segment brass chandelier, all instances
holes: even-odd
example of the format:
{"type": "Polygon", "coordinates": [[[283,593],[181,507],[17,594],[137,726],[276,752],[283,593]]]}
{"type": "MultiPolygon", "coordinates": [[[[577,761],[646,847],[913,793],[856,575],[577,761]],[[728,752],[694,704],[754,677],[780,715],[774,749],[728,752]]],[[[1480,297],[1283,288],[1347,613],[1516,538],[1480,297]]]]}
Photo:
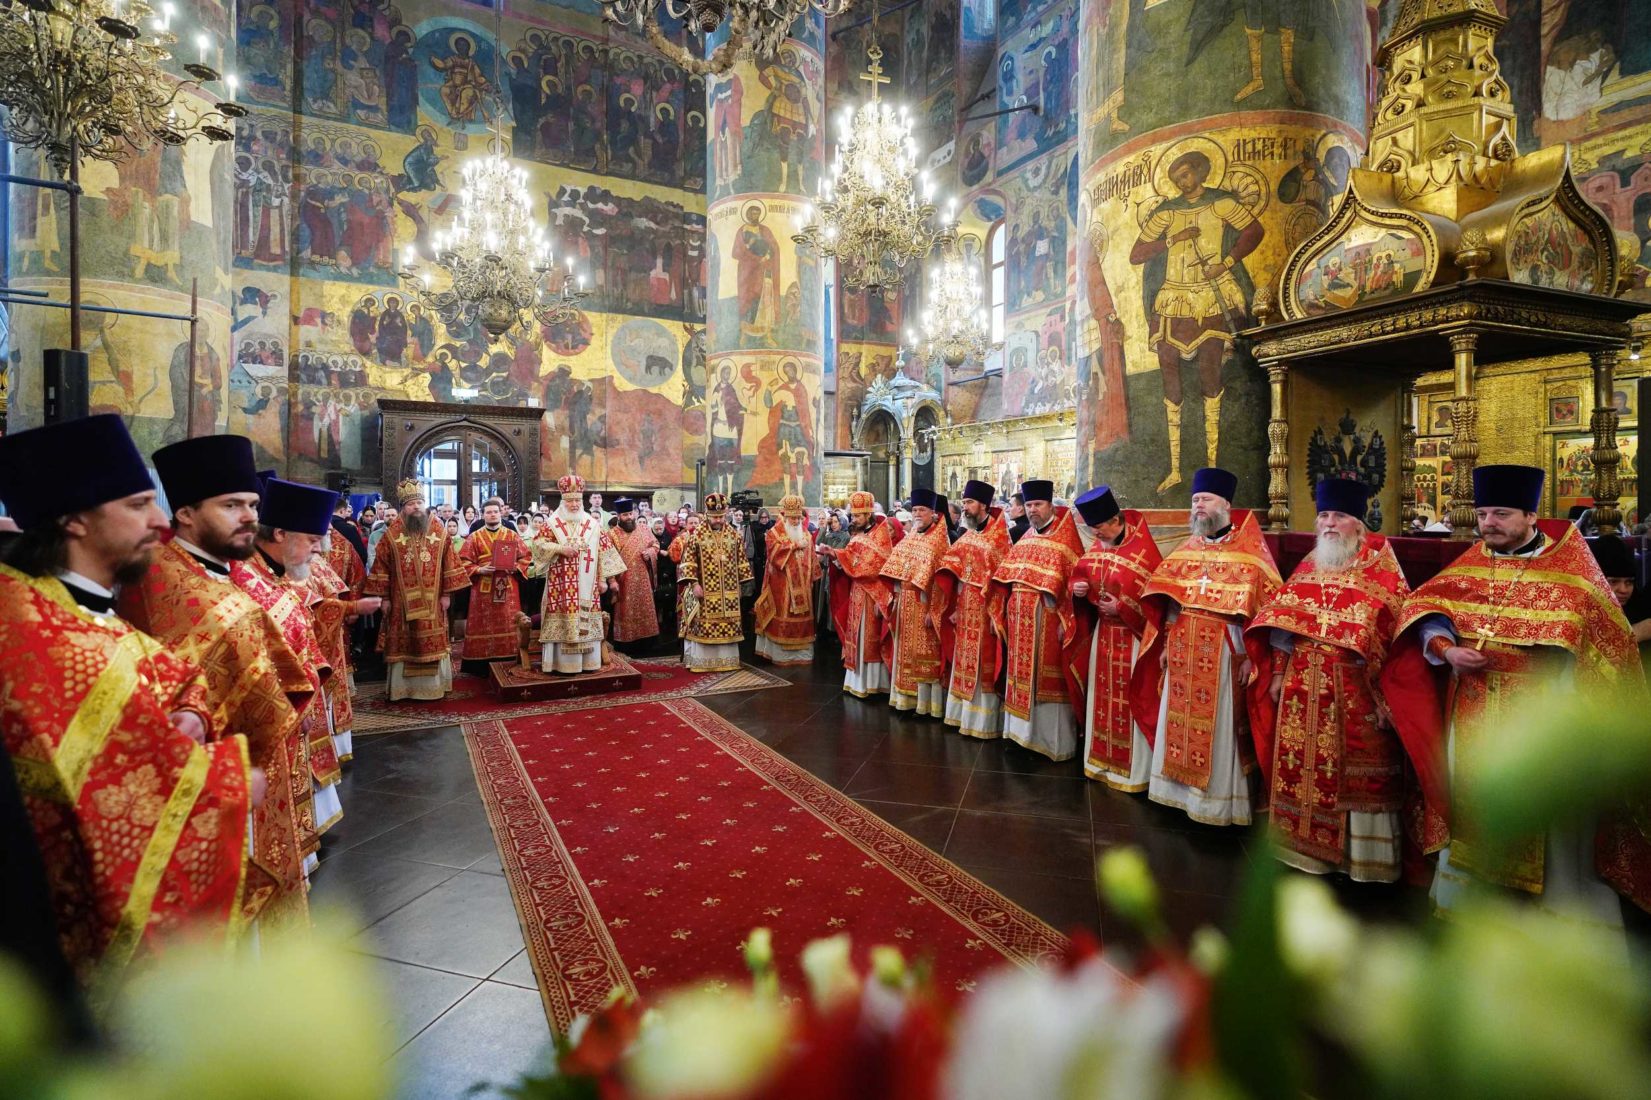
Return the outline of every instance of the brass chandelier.
{"type": "Polygon", "coordinates": [[[815,202],[806,206],[795,243],[811,245],[837,262],[839,281],[848,288],[876,291],[903,283],[908,264],[928,254],[937,236],[931,220],[935,212],[933,182],[916,170],[918,155],[909,112],[879,99],[878,85],[890,82],[882,71],[877,34],[877,10],[874,3],[867,72],[860,77],[871,84],[871,97],[855,111],[845,108],[839,119],[839,139],[830,173],[821,180],[815,202]]]}
{"type": "Polygon", "coordinates": [[[939,262],[929,266],[929,283],[920,318],[920,327],[907,337],[917,353],[931,361],[938,358],[954,370],[971,359],[979,361],[995,346],[989,343],[987,328],[988,323],[978,266],[968,261],[957,246],[957,227],[948,209],[947,224],[935,238],[940,252],[939,262]]]}
{"type": "Polygon", "coordinates": [[[604,19],[645,35],[650,43],[689,71],[699,73],[726,73],[740,56],[773,57],[789,34],[792,24],[816,9],[829,19],[848,11],[853,0],[601,0],[604,19]],[[699,59],[665,37],[658,21],[661,8],[672,18],[681,21],[690,33],[707,37],[726,21],[730,30],[726,41],[706,60],[699,59]]]}
{"type": "Polygon", "coordinates": [[[234,101],[234,76],[228,77],[226,100],[206,107],[184,93],[223,78],[208,62],[209,37],[197,34],[198,59],[183,66],[190,79],[179,80],[163,68],[171,60],[173,3],[163,3],[158,13],[144,0],[12,0],[0,10],[0,104],[6,108],[2,129],[19,146],[40,149],[60,177],[68,178],[76,155],[114,162],[156,140],[176,147],[199,135],[217,143],[232,140],[231,121],[247,113],[234,101]]]}
{"type": "Polygon", "coordinates": [[[428,269],[419,270],[417,250],[408,245],[399,277],[409,293],[447,325],[479,323],[495,342],[514,326],[530,319],[549,326],[577,319],[580,303],[588,294],[571,258],[559,269],[543,228],[534,217],[526,170],[513,165],[505,153],[503,139],[495,133],[489,154],[465,163],[459,192],[460,210],[452,226],[433,236],[430,248],[436,265],[446,274],[439,286],[428,269]]]}

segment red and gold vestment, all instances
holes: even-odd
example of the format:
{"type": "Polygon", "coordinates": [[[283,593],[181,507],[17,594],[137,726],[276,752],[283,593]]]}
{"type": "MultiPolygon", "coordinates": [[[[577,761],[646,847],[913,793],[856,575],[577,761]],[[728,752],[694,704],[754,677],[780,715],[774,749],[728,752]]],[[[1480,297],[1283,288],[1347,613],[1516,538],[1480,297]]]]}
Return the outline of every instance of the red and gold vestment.
{"type": "Polygon", "coordinates": [[[684,547],[677,573],[679,587],[689,589],[696,583],[703,589],[696,615],[681,624],[679,634],[685,640],[704,644],[721,645],[743,641],[740,598],[742,584],[753,579],[751,563],[745,556],[743,538],[731,525],[718,527],[704,526],[684,547]]]}
{"type": "Polygon", "coordinates": [[[1072,569],[1071,582],[1088,584],[1087,594],[1073,602],[1078,621],[1066,662],[1069,687],[1082,730],[1092,718],[1093,732],[1085,765],[1086,774],[1130,774],[1133,750],[1132,722],[1146,729],[1157,715],[1135,716],[1130,707],[1129,691],[1135,647],[1150,626],[1158,626],[1162,608],[1144,600],[1144,592],[1162,556],[1141,513],[1127,509],[1120,514],[1126,527],[1116,547],[1097,538],[1072,569]],[[1103,616],[1096,610],[1102,595],[1117,599],[1117,616],[1103,616]],[[1089,683],[1089,662],[1092,648],[1095,656],[1094,681],[1089,683]]]}
{"type": "Polygon", "coordinates": [[[799,546],[787,532],[787,524],[782,519],[766,533],[766,561],[762,590],[755,602],[755,630],[775,647],[782,650],[808,650],[814,645],[817,631],[813,605],[814,586],[820,576],[819,561],[806,527],[800,527],[805,541],[799,546]]]}
{"type": "Polygon", "coordinates": [[[1383,727],[1374,689],[1385,663],[1409,586],[1385,537],[1368,533],[1354,562],[1342,571],[1320,571],[1311,553],[1249,624],[1250,636],[1266,642],[1273,628],[1290,632],[1294,643],[1286,661],[1285,675],[1272,729],[1257,736],[1257,756],[1269,784],[1272,821],[1292,850],[1333,865],[1346,860],[1348,813],[1399,812],[1404,801],[1403,750],[1395,733],[1383,727]]]}
{"type": "MultiPolygon", "coordinates": [[[[1217,679],[1222,648],[1233,649],[1229,626],[1246,626],[1281,586],[1281,578],[1252,511],[1238,508],[1231,512],[1231,533],[1216,540],[1193,535],[1161,562],[1143,593],[1143,601],[1157,601],[1166,618],[1173,602],[1180,610],[1167,629],[1150,625],[1144,633],[1131,684],[1132,712],[1147,718],[1140,724],[1150,743],[1163,736],[1167,741],[1163,774],[1171,780],[1199,788],[1209,787],[1218,701],[1217,679]],[[1162,696],[1167,690],[1169,701],[1162,729],[1155,729],[1162,696]],[[1168,657],[1161,672],[1160,655],[1168,657]]],[[[1271,648],[1263,638],[1250,636],[1242,652],[1232,653],[1236,720],[1247,723],[1250,736],[1258,742],[1270,738],[1272,707],[1270,696],[1271,648]],[[1246,657],[1252,664],[1251,678],[1241,684],[1237,668],[1246,657]]],[[[1241,731],[1235,729],[1241,760],[1249,750],[1241,731]]]]}
{"type": "Polygon", "coordinates": [[[558,510],[542,528],[533,548],[536,559],[546,562],[546,584],[542,607],[540,641],[571,645],[600,644],[603,634],[600,600],[607,580],[624,572],[624,563],[597,519],[586,513],[570,515],[558,510]],[[574,556],[555,556],[548,551],[556,546],[577,548],[574,556]]]}
{"type": "Polygon", "coordinates": [[[436,664],[451,653],[446,617],[440,606],[441,597],[468,587],[469,578],[445,531],[429,530],[422,535],[411,535],[397,519],[381,538],[364,588],[365,594],[386,597],[381,622],[379,646],[387,663],[402,662],[412,667],[436,664]]]}
{"type": "Polygon", "coordinates": [[[479,661],[516,657],[518,652],[516,620],[521,611],[519,579],[533,563],[530,550],[520,535],[501,524],[497,529],[479,528],[464,540],[458,557],[471,578],[471,592],[461,656],[464,660],[479,661]],[[480,569],[489,566],[496,568],[493,573],[478,573],[480,569]],[[509,571],[499,568],[508,559],[509,571]]]}
{"type": "Polygon", "coordinates": [[[952,583],[938,586],[935,613],[941,623],[940,636],[943,660],[950,669],[950,693],[961,701],[970,702],[984,682],[989,687],[995,684],[1002,658],[1001,642],[987,614],[987,598],[992,577],[1011,546],[1007,523],[1000,509],[993,508],[984,529],[966,531],[947,551],[937,566],[939,577],[952,579],[952,583]]]}
{"type": "Polygon", "coordinates": [[[657,538],[647,526],[639,523],[629,533],[617,524],[608,530],[610,537],[625,566],[625,572],[618,576],[619,588],[614,601],[612,615],[612,637],[615,642],[633,642],[655,637],[659,634],[659,624],[653,596],[657,572],[655,564],[659,550],[657,538]]]}
{"type": "MultiPolygon", "coordinates": [[[[353,726],[352,686],[346,672],[349,654],[348,622],[355,613],[354,603],[357,597],[349,584],[332,569],[329,554],[326,560],[319,558],[313,561],[307,583],[312,592],[309,610],[316,640],[333,673],[323,682],[323,692],[331,717],[330,726],[334,732],[351,730],[353,726]]],[[[344,544],[354,555],[353,548],[344,544]]]]}
{"type": "Polygon", "coordinates": [[[295,788],[310,794],[301,716],[316,688],[307,670],[269,615],[228,577],[216,578],[172,540],[161,547],[142,582],[122,586],[118,605],[119,615],[201,670],[207,685],[215,730],[247,737],[252,765],[266,771],[267,794],[253,813],[253,843],[243,900],[245,917],[274,921],[307,921],[306,891],[299,837],[314,826],[300,817],[304,805],[293,802],[295,788]]]}
{"type": "Polygon", "coordinates": [[[946,523],[937,517],[926,531],[919,531],[915,524],[891,551],[881,571],[881,576],[897,583],[890,608],[893,655],[893,692],[908,696],[916,695],[920,683],[941,683],[944,673],[944,663],[935,608],[944,604],[931,598],[936,573],[949,548],[949,538],[946,523]]]}
{"type": "MultiPolygon", "coordinates": [[[[1405,602],[1398,629],[1406,631],[1430,614],[1447,617],[1462,645],[1480,649],[1489,659],[1485,671],[1454,675],[1445,707],[1459,758],[1466,744],[1518,720],[1543,678],[1551,678],[1558,654],[1571,656],[1578,693],[1626,695],[1632,712],[1647,705],[1644,673],[1631,632],[1588,545],[1571,523],[1553,520],[1537,521],[1546,542],[1533,556],[1495,555],[1480,541],[1413,592],[1405,602]]],[[[1651,840],[1628,814],[1602,821],[1596,840],[1596,868],[1603,879],[1642,908],[1651,909],[1651,840]]],[[[1465,821],[1448,818],[1450,862],[1486,880],[1530,892],[1541,892],[1544,880],[1543,838],[1533,837],[1510,859],[1492,864],[1465,821]]],[[[1425,768],[1439,769],[1445,756],[1445,728],[1436,716],[1389,693],[1388,704],[1419,773],[1425,768]]]]}
{"type": "Polygon", "coordinates": [[[56,579],[30,577],[0,564],[0,728],[47,871],[59,938],[66,957],[83,981],[112,977],[172,932],[231,934],[241,926],[251,771],[246,741],[214,724],[212,703],[198,669],[126,623],[85,613],[56,579]],[[173,725],[171,713],[193,710],[216,738],[200,746],[173,725]]]}
{"type": "Polygon", "coordinates": [[[890,662],[889,612],[893,597],[892,585],[880,575],[893,549],[892,526],[886,517],[873,515],[869,529],[854,533],[848,545],[842,548],[834,558],[837,567],[830,575],[830,597],[832,618],[841,642],[843,664],[848,671],[856,671],[862,663],[890,662]],[[860,644],[862,622],[866,624],[865,639],[876,651],[862,656],[860,644]]]}
{"type": "Polygon", "coordinates": [[[1075,638],[1078,625],[1069,586],[1071,572],[1083,552],[1072,511],[1062,506],[1043,535],[1031,530],[1009,549],[993,575],[988,600],[988,614],[994,629],[1003,642],[1006,663],[1003,704],[1006,713],[1029,720],[1035,704],[1068,701],[1064,651],[1075,638]]]}

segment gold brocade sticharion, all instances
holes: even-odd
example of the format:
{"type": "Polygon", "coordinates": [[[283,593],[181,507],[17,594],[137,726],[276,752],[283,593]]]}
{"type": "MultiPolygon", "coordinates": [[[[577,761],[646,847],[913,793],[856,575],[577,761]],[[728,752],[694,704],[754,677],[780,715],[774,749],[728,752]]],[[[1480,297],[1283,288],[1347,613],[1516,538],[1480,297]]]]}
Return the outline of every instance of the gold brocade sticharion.
{"type": "Polygon", "coordinates": [[[459,560],[471,575],[471,591],[461,655],[465,661],[481,661],[513,657],[518,653],[516,619],[521,610],[518,578],[533,564],[530,550],[518,533],[502,525],[494,531],[482,526],[465,539],[459,552],[459,560]],[[504,557],[509,559],[510,570],[503,571],[496,569],[504,557]],[[494,573],[479,573],[483,567],[494,567],[494,573]]]}
{"type": "Polygon", "coordinates": [[[937,609],[945,604],[932,598],[931,591],[936,572],[950,545],[945,519],[937,516],[926,531],[918,532],[914,525],[902,540],[894,546],[881,571],[881,577],[897,583],[891,615],[893,638],[893,658],[891,704],[905,711],[919,706],[917,698],[920,683],[938,684],[943,678],[943,663],[937,609]]]}
{"type": "Polygon", "coordinates": [[[703,644],[721,645],[743,641],[740,600],[742,584],[753,579],[751,565],[744,552],[743,538],[731,526],[711,527],[707,525],[689,540],[683,550],[677,573],[679,585],[699,584],[703,590],[696,616],[682,625],[680,632],[682,639],[703,644]]]}
{"type": "Polygon", "coordinates": [[[380,540],[365,586],[365,594],[387,597],[378,643],[387,663],[403,662],[410,666],[433,665],[449,655],[450,643],[446,620],[440,606],[440,598],[465,588],[470,581],[445,531],[430,530],[422,535],[410,535],[397,520],[380,540]]]}
{"type": "Polygon", "coordinates": [[[783,521],[771,527],[766,536],[766,559],[763,588],[755,604],[755,624],[757,633],[768,640],[774,648],[784,651],[812,652],[817,630],[813,605],[814,588],[821,572],[818,558],[804,528],[804,544],[798,545],[787,532],[787,524],[783,521]]]}
{"type": "Polygon", "coordinates": [[[941,641],[951,664],[950,694],[964,704],[973,700],[982,683],[994,685],[1001,656],[1000,642],[988,617],[987,598],[992,576],[1012,545],[1002,509],[993,509],[983,530],[965,532],[948,550],[937,566],[937,572],[955,578],[955,584],[939,591],[945,602],[935,610],[942,623],[941,641]]]}
{"type": "Polygon", "coordinates": [[[121,586],[119,615],[201,669],[209,689],[214,729],[247,736],[251,763],[266,771],[267,795],[253,813],[253,842],[243,899],[244,916],[265,922],[307,922],[306,889],[299,850],[302,806],[294,803],[292,791],[302,784],[307,801],[309,780],[300,714],[314,695],[314,682],[269,615],[227,577],[215,577],[173,541],[160,548],[147,574],[139,583],[121,586]]]}

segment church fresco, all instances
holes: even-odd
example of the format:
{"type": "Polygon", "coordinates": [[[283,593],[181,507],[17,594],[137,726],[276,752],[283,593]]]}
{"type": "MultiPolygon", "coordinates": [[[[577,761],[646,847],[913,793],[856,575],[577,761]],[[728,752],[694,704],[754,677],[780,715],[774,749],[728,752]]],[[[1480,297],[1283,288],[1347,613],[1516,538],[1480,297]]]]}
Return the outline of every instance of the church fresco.
{"type": "Polygon", "coordinates": [[[1418,235],[1408,230],[1365,224],[1356,227],[1340,242],[1305,266],[1297,277],[1297,296],[1305,312],[1312,317],[1411,293],[1425,275],[1425,245],[1418,235]]]}
{"type": "Polygon", "coordinates": [[[803,213],[803,202],[786,196],[744,195],[713,205],[708,224],[714,241],[707,252],[710,346],[711,351],[786,349],[819,355],[821,348],[821,322],[822,295],[818,260],[789,239],[803,213]]]}
{"type": "Polygon", "coordinates": [[[997,103],[999,111],[1018,106],[1037,105],[1040,112],[1024,111],[1002,115],[996,121],[995,169],[1000,176],[1070,140],[1076,132],[1077,81],[1074,57],[1077,5],[1075,0],[1067,0],[1002,43],[997,60],[997,103]]]}
{"type": "Polygon", "coordinates": [[[1521,218],[1509,234],[1507,249],[1509,275],[1512,281],[1585,293],[1593,292],[1598,259],[1588,232],[1563,212],[1556,203],[1550,201],[1540,209],[1521,218]]]}

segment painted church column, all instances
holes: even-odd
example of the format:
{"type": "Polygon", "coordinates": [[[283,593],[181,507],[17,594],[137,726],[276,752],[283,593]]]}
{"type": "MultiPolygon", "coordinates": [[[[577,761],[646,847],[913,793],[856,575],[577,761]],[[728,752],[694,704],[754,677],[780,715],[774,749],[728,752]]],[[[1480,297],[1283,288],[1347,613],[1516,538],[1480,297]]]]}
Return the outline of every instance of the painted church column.
{"type": "Polygon", "coordinates": [[[1617,443],[1618,412],[1614,398],[1615,383],[1614,371],[1621,349],[1614,346],[1592,350],[1591,355],[1595,395],[1591,426],[1593,434],[1594,517],[1601,534],[1617,534],[1622,517],[1618,506],[1620,453],[1617,443]]]}
{"type": "Polygon", "coordinates": [[[707,198],[708,278],[706,330],[706,492],[756,491],[770,506],[783,494],[798,493],[817,505],[821,473],[822,269],[816,253],[791,241],[809,196],[813,196],[823,160],[824,17],[811,10],[772,58],[743,59],[727,73],[708,77],[707,198]]]}
{"type": "MultiPolygon", "coordinates": [[[[79,344],[90,356],[90,411],[122,414],[145,453],[193,432],[206,435],[222,427],[231,329],[230,228],[234,186],[232,146],[196,138],[179,147],[158,142],[115,163],[86,159],[79,164],[80,200],[81,297],[83,304],[182,316],[191,312],[191,286],[198,281],[200,321],[192,370],[188,321],[82,311],[79,344]]],[[[11,284],[17,290],[40,291],[63,303],[69,299],[69,219],[66,193],[14,185],[9,189],[11,284]]],[[[43,417],[42,349],[71,347],[69,310],[18,305],[11,308],[11,344],[22,356],[14,368],[8,417],[12,431],[37,426],[43,417]]],[[[181,60],[194,61],[199,55],[225,75],[235,68],[235,44],[229,7],[214,0],[194,0],[176,14],[179,42],[172,50],[181,60]],[[197,32],[208,36],[204,54],[196,44],[197,32]]],[[[14,151],[14,171],[21,176],[56,179],[43,154],[19,148],[14,151]]],[[[205,107],[229,97],[222,82],[213,82],[192,96],[205,107]]]]}
{"type": "Polygon", "coordinates": [[[1080,422],[1095,426],[1080,442],[1080,474],[1119,487],[1132,506],[1180,506],[1195,468],[1219,464],[1240,474],[1242,504],[1278,507],[1269,452],[1290,408],[1277,409],[1269,381],[1240,345],[1236,334],[1255,324],[1256,289],[1273,286],[1292,249],[1327,221],[1363,151],[1371,45],[1365,5],[1303,0],[1217,5],[1181,0],[1081,0],[1079,88],[1079,290],[1076,310],[1080,422]]]}

